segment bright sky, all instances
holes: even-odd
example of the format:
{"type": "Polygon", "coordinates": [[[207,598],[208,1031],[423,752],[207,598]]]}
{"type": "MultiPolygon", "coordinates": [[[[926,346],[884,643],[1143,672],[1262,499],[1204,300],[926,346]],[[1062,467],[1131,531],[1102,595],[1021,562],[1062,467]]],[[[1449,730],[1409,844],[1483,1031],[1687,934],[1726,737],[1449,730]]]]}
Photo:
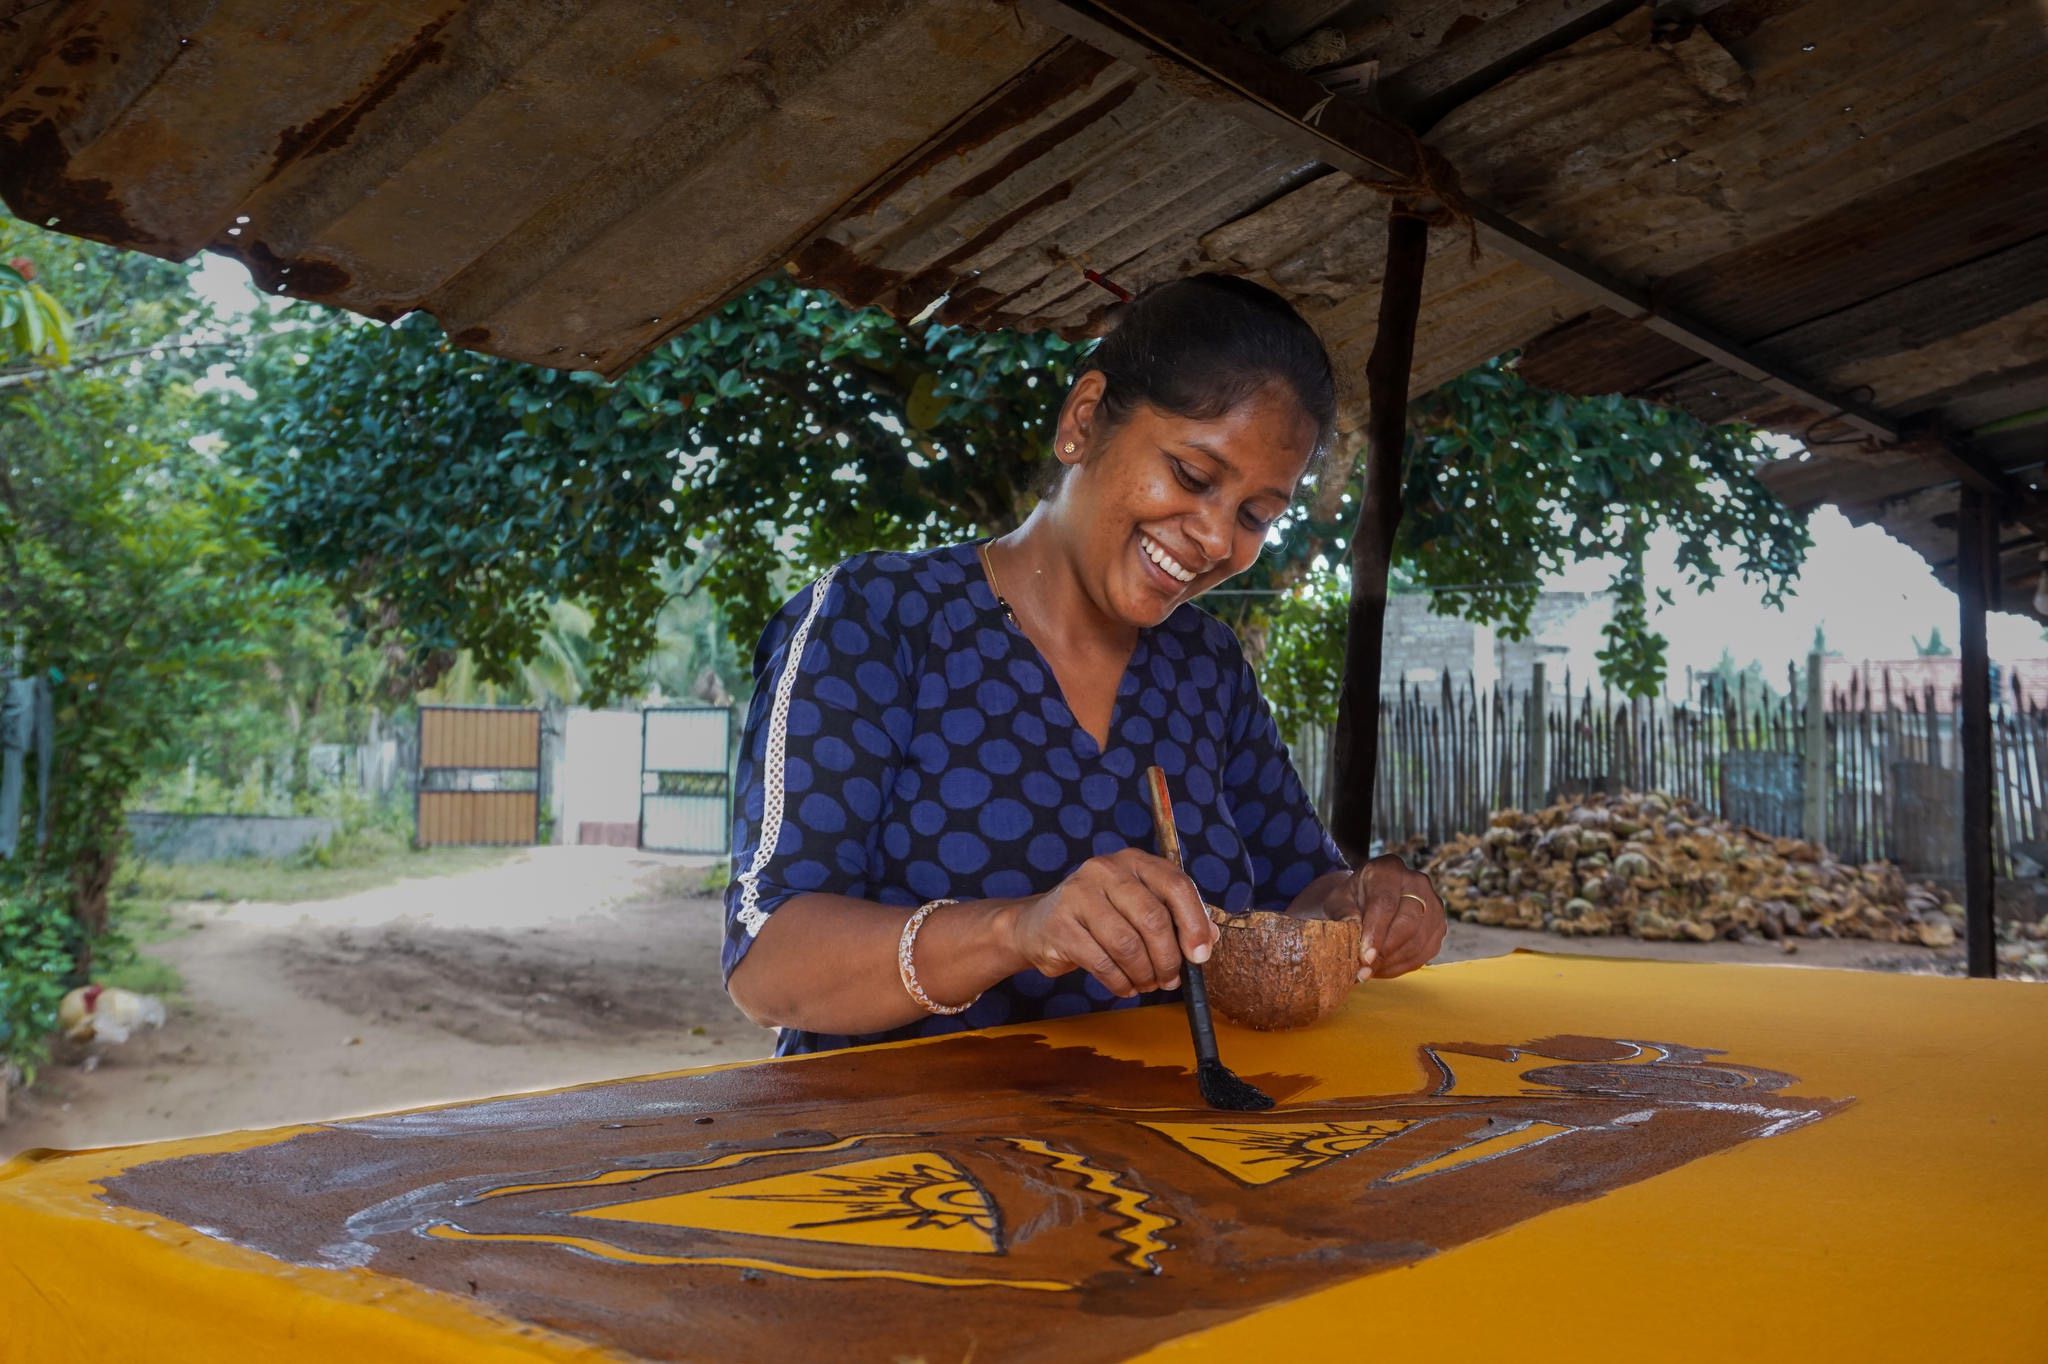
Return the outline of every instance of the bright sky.
{"type": "MultiPolygon", "coordinates": [[[[1952,650],[1958,637],[1956,601],[1915,553],[1874,526],[1855,527],[1831,507],[1812,518],[1813,547],[1792,598],[1780,610],[1763,606],[1758,589],[1729,576],[1710,594],[1696,594],[1681,586],[1670,536],[1652,542],[1649,585],[1671,589],[1675,604],[1656,611],[1653,623],[1668,637],[1671,671],[1682,687],[1686,667],[1711,669],[1727,647],[1741,666],[1757,660],[1775,677],[1789,660],[1805,659],[1817,626],[1824,626],[1830,650],[1855,659],[1901,659],[1915,656],[1914,640],[1937,626],[1952,650]]],[[[207,252],[193,278],[193,287],[225,314],[245,313],[265,301],[240,263],[207,252]]],[[[1990,653],[2003,660],[2048,656],[2041,627],[2018,615],[1994,614],[1989,627],[1990,653]]],[[[1611,582],[1613,563],[1596,560],[1581,563],[1546,585],[1560,590],[1601,590],[1611,582]]],[[[1596,625],[1591,639],[1574,642],[1573,655],[1590,657],[1599,644],[1596,625]]]]}
{"type": "MultiPolygon", "coordinates": [[[[1791,659],[1805,659],[1818,626],[1824,627],[1829,651],[1854,659],[1899,659],[1915,657],[1914,637],[1924,639],[1936,625],[1951,650],[1958,642],[1957,602],[1916,553],[1875,526],[1854,526],[1834,508],[1821,508],[1809,523],[1814,542],[1793,593],[1781,609],[1764,606],[1759,589],[1727,575],[1710,594],[1685,590],[1675,565],[1675,537],[1653,538],[1649,564],[1649,586],[1672,591],[1674,605],[1653,612],[1653,625],[1668,637],[1670,669],[1682,682],[1686,666],[1710,670],[1728,647],[1739,665],[1760,660],[1769,676],[1777,676],[1791,659]]],[[[2003,660],[2048,657],[2041,626],[2024,617],[1994,612],[1987,631],[1991,655],[2003,660]]],[[[1611,582],[1612,561],[1586,561],[1546,585],[1561,589],[1600,590],[1611,582]]]]}
{"type": "Polygon", "coordinates": [[[212,304],[221,314],[230,316],[252,311],[264,297],[256,288],[246,268],[237,261],[210,251],[200,253],[198,266],[190,278],[192,288],[212,304]]]}

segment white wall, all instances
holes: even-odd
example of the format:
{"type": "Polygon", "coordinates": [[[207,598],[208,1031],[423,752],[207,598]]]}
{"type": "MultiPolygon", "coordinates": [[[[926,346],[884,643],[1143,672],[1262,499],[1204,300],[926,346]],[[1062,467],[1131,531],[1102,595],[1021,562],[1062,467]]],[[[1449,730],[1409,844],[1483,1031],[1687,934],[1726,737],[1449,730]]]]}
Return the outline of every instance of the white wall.
{"type": "Polygon", "coordinates": [[[555,841],[574,844],[583,823],[637,823],[640,814],[641,717],[637,711],[595,711],[573,708],[566,713],[562,760],[556,772],[559,799],[555,841]]]}

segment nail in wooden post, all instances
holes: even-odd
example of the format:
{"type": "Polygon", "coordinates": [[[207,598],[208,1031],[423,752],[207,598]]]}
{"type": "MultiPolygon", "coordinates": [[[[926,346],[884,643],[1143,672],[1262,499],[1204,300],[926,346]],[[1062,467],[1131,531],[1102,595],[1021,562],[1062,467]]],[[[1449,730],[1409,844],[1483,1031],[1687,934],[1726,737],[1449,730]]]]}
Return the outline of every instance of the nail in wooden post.
{"type": "Polygon", "coordinates": [[[1372,841],[1373,795],[1378,753],[1378,704],[1389,569],[1400,519],[1408,389],[1428,242],[1427,223],[1396,205],[1387,223],[1387,250],[1375,343],[1366,367],[1369,409],[1364,493],[1359,518],[1350,543],[1351,592],[1335,746],[1336,786],[1330,833],[1354,866],[1369,855],[1372,841]]]}

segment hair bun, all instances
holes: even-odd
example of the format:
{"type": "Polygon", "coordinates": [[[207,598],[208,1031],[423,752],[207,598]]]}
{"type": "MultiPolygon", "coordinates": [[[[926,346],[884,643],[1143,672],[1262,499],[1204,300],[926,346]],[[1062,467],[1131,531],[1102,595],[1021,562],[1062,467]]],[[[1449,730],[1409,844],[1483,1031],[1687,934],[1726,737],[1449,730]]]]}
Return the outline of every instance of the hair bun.
{"type": "Polygon", "coordinates": [[[1099,410],[1113,428],[1141,402],[1193,420],[1214,420],[1275,382],[1286,385],[1318,430],[1312,461],[1332,440],[1336,421],[1336,382],[1327,351],[1314,329],[1284,297],[1250,279],[1213,271],[1163,282],[1104,312],[1095,330],[1100,340],[1081,371],[1100,370],[1107,384],[1099,410]]]}

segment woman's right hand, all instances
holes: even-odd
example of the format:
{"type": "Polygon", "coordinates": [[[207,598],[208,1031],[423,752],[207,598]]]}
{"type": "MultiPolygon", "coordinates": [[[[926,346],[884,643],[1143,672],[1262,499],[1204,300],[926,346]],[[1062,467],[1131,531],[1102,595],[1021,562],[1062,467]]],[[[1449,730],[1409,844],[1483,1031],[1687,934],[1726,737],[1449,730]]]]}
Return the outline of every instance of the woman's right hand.
{"type": "Polygon", "coordinates": [[[1020,904],[1006,923],[1012,949],[1049,978],[1084,969],[1117,996],[1178,987],[1182,961],[1206,962],[1218,932],[1205,913],[1198,889],[1185,873],[1165,858],[1130,848],[1085,861],[1053,890],[1020,904]]]}

